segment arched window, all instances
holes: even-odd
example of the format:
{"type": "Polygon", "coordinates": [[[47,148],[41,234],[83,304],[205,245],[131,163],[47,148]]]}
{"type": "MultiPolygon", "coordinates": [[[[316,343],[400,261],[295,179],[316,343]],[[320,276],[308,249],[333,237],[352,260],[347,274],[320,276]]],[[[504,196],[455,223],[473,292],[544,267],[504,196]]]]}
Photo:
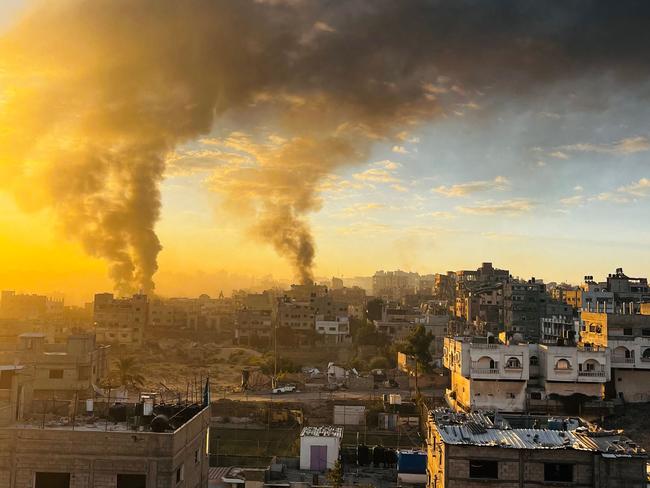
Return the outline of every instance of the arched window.
{"type": "Polygon", "coordinates": [[[642,354],[642,358],[645,360],[646,360],[650,361],[650,348],[646,348],[643,352],[642,354]]]}
{"type": "Polygon", "coordinates": [[[582,366],[582,370],[587,372],[592,371],[600,371],[603,369],[602,368],[601,364],[597,361],[593,359],[589,359],[584,362],[582,366]]]}
{"type": "Polygon", "coordinates": [[[555,369],[558,370],[568,370],[572,369],[571,366],[570,362],[566,359],[560,359],[556,362],[555,369]]]}
{"type": "Polygon", "coordinates": [[[521,369],[522,367],[521,362],[518,358],[514,357],[511,357],[507,360],[506,364],[506,368],[509,369],[521,369]]]}
{"type": "Polygon", "coordinates": [[[625,347],[623,346],[619,346],[614,349],[613,354],[615,356],[619,358],[624,358],[628,359],[631,358],[631,351],[625,347]]]}
{"type": "Polygon", "coordinates": [[[496,367],[496,362],[491,358],[487,356],[482,356],[477,362],[477,366],[478,368],[491,369],[495,369],[496,367]]]}
{"type": "Polygon", "coordinates": [[[530,365],[533,366],[537,366],[539,363],[538,357],[536,356],[531,356],[530,359],[530,365]]]}

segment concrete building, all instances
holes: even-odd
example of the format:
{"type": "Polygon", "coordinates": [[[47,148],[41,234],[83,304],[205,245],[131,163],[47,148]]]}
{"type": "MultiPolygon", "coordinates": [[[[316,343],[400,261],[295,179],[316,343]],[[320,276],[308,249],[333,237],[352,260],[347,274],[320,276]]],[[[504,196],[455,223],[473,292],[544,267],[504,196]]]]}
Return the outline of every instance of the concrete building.
{"type": "Polygon", "coordinates": [[[610,353],[605,347],[590,347],[570,345],[560,345],[499,343],[494,338],[478,337],[457,338],[445,338],[443,358],[443,365],[450,371],[451,387],[446,393],[447,403],[458,411],[494,410],[504,412],[524,412],[529,410],[531,400],[541,400],[579,395],[597,400],[604,399],[604,386],[610,378],[610,353]]]}
{"type": "Polygon", "coordinates": [[[511,412],[523,412],[526,408],[526,389],[530,374],[529,348],[527,344],[515,345],[500,344],[483,338],[444,338],[443,364],[451,373],[451,389],[447,391],[447,402],[459,410],[471,411],[478,409],[492,409],[511,412]]]}
{"type": "Polygon", "coordinates": [[[436,409],[429,414],[427,440],[427,488],[473,488],[481,486],[495,486],[509,488],[540,486],[574,486],[584,488],[644,488],[646,484],[646,469],[647,455],[644,450],[617,431],[605,431],[586,424],[578,419],[529,418],[531,423],[511,424],[514,420],[477,413],[464,417],[446,409],[436,409]]]}
{"type": "Polygon", "coordinates": [[[333,468],[335,463],[339,457],[341,443],[343,435],[343,427],[322,426],[318,427],[304,427],[301,432],[300,437],[300,470],[325,471],[333,468]]]}
{"type": "Polygon", "coordinates": [[[553,300],[547,291],[544,283],[532,277],[529,281],[513,281],[504,285],[504,326],[508,337],[518,333],[531,342],[537,342],[540,338],[540,324],[543,317],[555,316],[562,317],[568,321],[573,319],[573,308],[563,302],[553,300]]]}
{"type": "Polygon", "coordinates": [[[95,294],[93,309],[93,316],[95,331],[99,343],[119,344],[139,346],[143,343],[144,334],[149,317],[148,306],[148,300],[146,295],[134,295],[130,298],[116,298],[110,293],[95,294]]]}
{"type": "Polygon", "coordinates": [[[420,276],[418,273],[406,272],[400,270],[394,271],[382,271],[375,272],[372,278],[372,291],[374,296],[384,298],[388,300],[399,300],[403,297],[409,294],[415,294],[420,276]]]}
{"type": "Polygon", "coordinates": [[[581,316],[583,324],[580,334],[580,342],[586,346],[594,346],[607,347],[611,353],[612,380],[609,386],[609,395],[621,398],[628,402],[645,402],[650,401],[650,389],[648,385],[650,380],[650,316],[638,314],[626,315],[582,311],[581,316]]]}
{"type": "MultiPolygon", "coordinates": [[[[181,406],[168,412],[171,422],[159,417],[140,417],[140,424],[115,419],[99,420],[92,418],[49,421],[44,424],[37,420],[25,420],[0,429],[0,488],[208,488],[208,432],[210,420],[209,408],[181,406]]],[[[154,406],[154,415],[163,411],[154,406]]]]}
{"type": "Polygon", "coordinates": [[[49,410],[54,403],[70,402],[94,397],[96,385],[109,374],[108,355],[109,346],[98,346],[95,342],[95,336],[91,334],[81,334],[68,337],[66,343],[47,343],[45,335],[38,333],[20,334],[18,344],[3,344],[4,348],[0,353],[0,420],[5,422],[19,415],[29,415],[35,407],[40,411],[49,410]]]}
{"type": "Polygon", "coordinates": [[[235,317],[235,331],[234,340],[236,344],[256,345],[259,344],[271,344],[273,332],[273,324],[274,320],[272,310],[268,309],[244,309],[236,312],[235,317]]]}
{"type": "Polygon", "coordinates": [[[318,318],[315,323],[315,327],[316,333],[324,337],[327,344],[339,344],[351,342],[349,319],[346,317],[338,317],[334,320],[326,320],[318,318]]]}
{"type": "Polygon", "coordinates": [[[540,384],[544,389],[546,398],[556,395],[563,397],[567,397],[577,394],[599,399],[604,399],[604,389],[606,382],[610,380],[610,373],[611,369],[609,353],[605,347],[579,347],[567,345],[554,345],[540,344],[535,347],[539,365],[539,372],[540,384]]]}

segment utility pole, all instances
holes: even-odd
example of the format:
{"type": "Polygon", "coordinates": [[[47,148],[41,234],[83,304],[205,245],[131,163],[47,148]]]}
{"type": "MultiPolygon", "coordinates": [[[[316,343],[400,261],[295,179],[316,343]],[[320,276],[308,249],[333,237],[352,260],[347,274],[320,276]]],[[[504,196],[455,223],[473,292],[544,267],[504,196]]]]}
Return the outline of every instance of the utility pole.
{"type": "Polygon", "coordinates": [[[276,388],[277,386],[277,318],[274,322],[274,372],[272,380],[272,388],[276,388]]]}

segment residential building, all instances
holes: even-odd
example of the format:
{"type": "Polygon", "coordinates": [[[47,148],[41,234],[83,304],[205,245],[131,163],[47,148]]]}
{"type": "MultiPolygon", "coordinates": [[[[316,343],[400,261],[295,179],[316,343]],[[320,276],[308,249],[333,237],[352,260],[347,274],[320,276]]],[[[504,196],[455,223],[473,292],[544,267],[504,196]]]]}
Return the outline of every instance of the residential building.
{"type": "Polygon", "coordinates": [[[459,410],[470,411],[478,409],[489,409],[512,412],[523,412],[526,408],[526,389],[530,373],[529,348],[527,344],[510,345],[498,343],[493,337],[471,338],[452,338],[448,337],[444,339],[443,364],[451,373],[451,389],[447,391],[447,402],[459,410]]]}
{"type": "Polygon", "coordinates": [[[316,333],[324,337],[327,344],[338,344],[351,342],[350,327],[348,317],[338,317],[332,320],[325,320],[318,317],[315,323],[315,327],[316,333]]]}
{"type": "Polygon", "coordinates": [[[399,300],[406,295],[415,293],[419,279],[418,273],[406,272],[400,270],[394,271],[382,271],[376,272],[373,276],[373,283],[372,288],[374,296],[383,298],[389,300],[399,300]]]}
{"type": "Polygon", "coordinates": [[[0,295],[0,318],[4,319],[23,320],[30,320],[56,316],[62,314],[64,310],[64,300],[61,298],[51,298],[43,295],[29,294],[18,294],[14,291],[8,290],[3,290],[0,295]]]}
{"type": "Polygon", "coordinates": [[[134,295],[130,298],[116,298],[110,293],[95,294],[93,309],[93,316],[95,331],[99,343],[121,344],[138,346],[142,345],[149,314],[148,309],[149,303],[146,295],[134,295]]]}
{"type": "Polygon", "coordinates": [[[468,416],[457,414],[447,409],[440,408],[430,412],[428,419],[427,448],[427,488],[460,488],[484,486],[496,486],[510,488],[537,486],[574,486],[584,488],[645,488],[647,453],[619,431],[606,431],[576,419],[571,419],[489,416],[479,412],[468,416]]]}
{"type": "Polygon", "coordinates": [[[19,335],[17,343],[5,344],[0,352],[0,402],[13,401],[14,410],[28,412],[34,402],[39,402],[41,409],[49,400],[70,400],[74,398],[93,398],[95,391],[95,387],[109,374],[108,355],[109,346],[97,346],[94,334],[81,334],[69,336],[65,343],[47,343],[45,334],[37,333],[27,333],[19,335]]]}
{"type": "Polygon", "coordinates": [[[605,385],[610,379],[611,368],[609,351],[603,347],[589,347],[570,345],[559,345],[539,344],[534,346],[538,360],[532,360],[536,356],[531,356],[531,363],[537,362],[539,366],[540,385],[544,390],[546,398],[554,396],[568,397],[576,394],[597,399],[603,399],[605,385]]]}
{"type": "Polygon", "coordinates": [[[562,316],[564,320],[573,320],[573,308],[565,303],[553,300],[547,291],[544,283],[533,278],[527,281],[513,281],[504,285],[504,326],[508,337],[518,333],[525,339],[536,343],[540,338],[540,326],[542,317],[562,316]]]}
{"type": "Polygon", "coordinates": [[[553,315],[540,317],[540,326],[539,343],[544,344],[557,344],[560,342],[571,343],[575,344],[578,336],[578,327],[575,320],[564,315],[553,315]]]}
{"type": "Polygon", "coordinates": [[[37,418],[21,419],[10,425],[0,429],[0,488],[62,488],[85,487],[142,488],[158,487],[191,488],[208,488],[208,433],[210,421],[210,409],[199,405],[153,406],[151,415],[134,416],[134,412],[148,408],[145,404],[127,404],[113,410],[129,412],[126,422],[115,413],[108,414],[113,418],[99,419],[81,414],[43,423],[37,418]]]}
{"type": "Polygon", "coordinates": [[[609,395],[621,398],[628,402],[645,402],[650,401],[650,389],[647,384],[650,379],[650,316],[638,314],[615,314],[582,311],[581,316],[583,324],[580,334],[580,342],[586,346],[594,346],[607,347],[611,353],[612,380],[609,386],[609,395]]]}

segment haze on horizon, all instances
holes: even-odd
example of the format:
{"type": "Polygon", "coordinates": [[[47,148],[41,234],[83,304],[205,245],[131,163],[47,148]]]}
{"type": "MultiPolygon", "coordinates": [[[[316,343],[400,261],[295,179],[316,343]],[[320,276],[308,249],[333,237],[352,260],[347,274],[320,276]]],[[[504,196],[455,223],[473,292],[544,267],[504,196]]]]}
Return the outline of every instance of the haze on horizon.
{"type": "Polygon", "coordinates": [[[232,2],[192,0],[181,5],[171,0],[69,0],[53,2],[6,1],[0,6],[0,288],[44,292],[61,291],[77,302],[114,287],[123,293],[145,288],[166,295],[226,292],[268,275],[291,281],[317,277],[370,275],[377,269],[405,269],[423,273],[475,268],[486,260],[517,275],[578,282],[586,274],[602,276],[621,266],[632,275],[649,275],[650,138],[648,65],[644,55],[650,46],[650,4],[636,1],[474,2],[384,1],[318,2],[309,0],[232,2]]]}

